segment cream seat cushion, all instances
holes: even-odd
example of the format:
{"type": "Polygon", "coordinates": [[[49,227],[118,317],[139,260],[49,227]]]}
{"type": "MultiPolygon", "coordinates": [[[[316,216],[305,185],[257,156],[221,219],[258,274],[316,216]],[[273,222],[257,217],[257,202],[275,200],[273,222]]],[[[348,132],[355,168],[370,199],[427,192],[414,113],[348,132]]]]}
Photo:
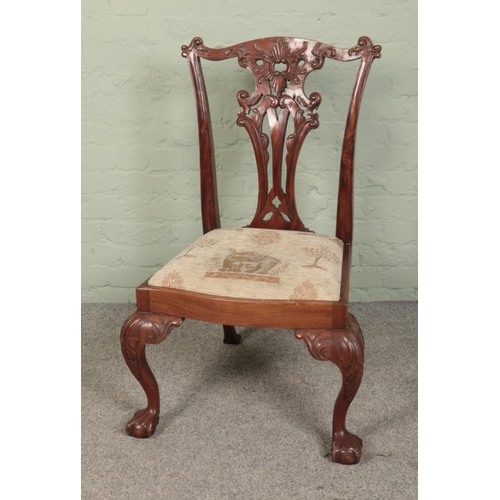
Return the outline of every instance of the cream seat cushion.
{"type": "Polygon", "coordinates": [[[207,294],[237,298],[339,301],[343,246],[341,239],[309,232],[251,228],[223,229],[213,230],[201,237],[150,278],[148,285],[173,288],[207,294]]]}

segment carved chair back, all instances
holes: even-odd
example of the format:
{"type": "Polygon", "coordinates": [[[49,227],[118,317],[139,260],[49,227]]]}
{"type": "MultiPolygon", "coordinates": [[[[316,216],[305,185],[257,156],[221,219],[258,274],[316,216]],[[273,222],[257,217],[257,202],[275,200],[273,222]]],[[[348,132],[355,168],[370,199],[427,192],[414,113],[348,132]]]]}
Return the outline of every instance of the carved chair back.
{"type": "Polygon", "coordinates": [[[341,154],[338,195],[336,236],[348,245],[352,242],[353,222],[353,168],[357,121],[363,92],[372,61],[380,56],[380,46],[374,45],[368,37],[361,37],[355,47],[344,49],[307,39],[286,37],[271,37],[250,41],[224,48],[207,48],[201,38],[194,38],[189,46],[182,46],[182,55],[188,59],[196,97],[199,130],[202,216],[204,233],[220,227],[214,148],[208,99],[200,59],[215,61],[237,58],[239,65],[252,73],[255,79],[255,87],[252,93],[240,89],[236,97],[241,109],[235,122],[248,132],[256,158],[259,190],[256,213],[248,227],[307,231],[297,212],[295,196],[295,172],[300,151],[309,131],[319,126],[318,108],[322,98],[316,91],[307,96],[303,87],[307,76],[312,72],[322,68],[326,59],[341,61],[361,60],[355,80],[346,123],[341,154]],[[263,128],[266,118],[269,125],[269,136],[264,132],[263,128]],[[268,172],[269,162],[272,170],[271,183],[269,187],[268,172]],[[285,166],[285,185],[282,187],[282,172],[285,166]],[[286,136],[289,119],[292,132],[286,136]]]}

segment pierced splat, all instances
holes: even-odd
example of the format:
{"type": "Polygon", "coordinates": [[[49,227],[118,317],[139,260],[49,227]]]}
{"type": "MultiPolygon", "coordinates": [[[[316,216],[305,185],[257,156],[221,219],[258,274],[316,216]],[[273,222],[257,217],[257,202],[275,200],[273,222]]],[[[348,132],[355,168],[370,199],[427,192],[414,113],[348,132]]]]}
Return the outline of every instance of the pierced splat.
{"type": "MultiPolygon", "coordinates": [[[[310,130],[319,126],[318,116],[314,111],[322,100],[316,92],[307,97],[304,92],[304,80],[310,72],[322,66],[322,60],[315,44],[308,52],[311,42],[286,39],[273,39],[240,45],[236,50],[232,48],[226,50],[227,56],[236,53],[240,65],[253,73],[255,80],[255,89],[250,96],[247,91],[241,91],[236,95],[242,110],[238,114],[237,124],[246,129],[252,142],[256,158],[259,180],[259,195],[256,213],[249,227],[261,227],[306,230],[296,210],[294,191],[295,171],[299,153],[305,138],[310,130]],[[268,172],[270,156],[267,149],[271,145],[272,184],[270,190],[268,184],[268,172]],[[285,187],[282,184],[283,154],[286,147],[285,161],[286,167],[285,187]],[[263,122],[267,118],[269,126],[269,136],[263,132],[263,122]],[[286,136],[289,118],[292,118],[293,132],[286,136]]],[[[333,47],[330,53],[335,53],[333,47]]]]}
{"type": "MultiPolygon", "coordinates": [[[[321,103],[321,96],[316,91],[307,96],[304,91],[304,82],[310,72],[321,69],[326,58],[342,61],[362,59],[351,101],[342,151],[340,200],[344,199],[338,209],[345,212],[348,221],[352,212],[351,173],[352,168],[356,125],[362,91],[372,60],[380,55],[380,47],[375,45],[366,37],[361,37],[357,45],[349,49],[339,48],[310,40],[287,37],[278,37],[255,40],[220,49],[206,48],[200,38],[194,38],[190,45],[182,47],[182,55],[189,59],[198,105],[202,184],[202,198],[204,233],[220,226],[217,201],[214,152],[207,98],[199,58],[215,61],[237,57],[239,65],[253,73],[256,85],[251,94],[246,90],[240,90],[236,97],[241,109],[235,122],[246,130],[252,143],[257,165],[259,190],[256,213],[248,227],[300,230],[307,231],[297,212],[295,197],[295,172],[301,148],[309,132],[319,126],[319,117],[316,111],[321,103]],[[266,119],[269,125],[269,134],[262,131],[266,119]],[[284,187],[282,183],[282,171],[284,167],[285,171],[284,187]],[[269,163],[272,174],[268,181],[269,163]],[[290,121],[291,134],[286,133],[290,121]]],[[[349,243],[351,228],[337,227],[337,236],[349,243]]]]}

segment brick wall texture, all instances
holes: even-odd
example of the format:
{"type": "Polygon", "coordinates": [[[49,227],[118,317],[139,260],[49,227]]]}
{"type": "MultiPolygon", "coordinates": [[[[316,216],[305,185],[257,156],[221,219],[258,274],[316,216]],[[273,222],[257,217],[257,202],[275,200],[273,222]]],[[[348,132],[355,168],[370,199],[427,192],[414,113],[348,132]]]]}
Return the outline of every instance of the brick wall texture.
{"type": "MultiPolygon", "coordinates": [[[[200,207],[196,113],[187,62],[180,54],[180,45],[189,43],[194,36],[201,36],[207,45],[219,47],[266,36],[286,35],[309,38],[343,47],[353,46],[362,34],[383,46],[382,58],[374,62],[363,99],[357,138],[355,188],[355,230],[350,295],[352,301],[397,300],[417,300],[417,1],[387,0],[283,2],[213,0],[207,3],[184,0],[82,0],[82,301],[87,302],[135,302],[134,288],[202,234],[200,207]]],[[[319,91],[324,99],[319,109],[320,127],[311,132],[303,148],[297,171],[297,205],[306,227],[331,236],[335,233],[336,198],[341,136],[357,64],[326,61],[324,69],[307,77],[306,92],[319,91]]],[[[238,108],[235,96],[239,89],[253,89],[253,77],[233,60],[203,65],[208,88],[212,90],[211,108],[216,146],[222,227],[240,227],[250,222],[256,206],[257,176],[252,149],[245,130],[234,125],[238,108]]]]}

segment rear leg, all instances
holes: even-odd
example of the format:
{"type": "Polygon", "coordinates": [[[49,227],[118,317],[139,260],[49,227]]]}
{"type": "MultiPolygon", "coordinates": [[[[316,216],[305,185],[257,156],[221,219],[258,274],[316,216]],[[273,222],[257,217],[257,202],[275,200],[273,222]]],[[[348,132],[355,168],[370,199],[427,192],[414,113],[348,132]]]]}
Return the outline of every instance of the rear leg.
{"type": "Polygon", "coordinates": [[[226,344],[239,344],[241,340],[241,335],[239,335],[236,331],[234,326],[224,325],[223,326],[224,334],[224,338],[223,342],[226,344]]]}

